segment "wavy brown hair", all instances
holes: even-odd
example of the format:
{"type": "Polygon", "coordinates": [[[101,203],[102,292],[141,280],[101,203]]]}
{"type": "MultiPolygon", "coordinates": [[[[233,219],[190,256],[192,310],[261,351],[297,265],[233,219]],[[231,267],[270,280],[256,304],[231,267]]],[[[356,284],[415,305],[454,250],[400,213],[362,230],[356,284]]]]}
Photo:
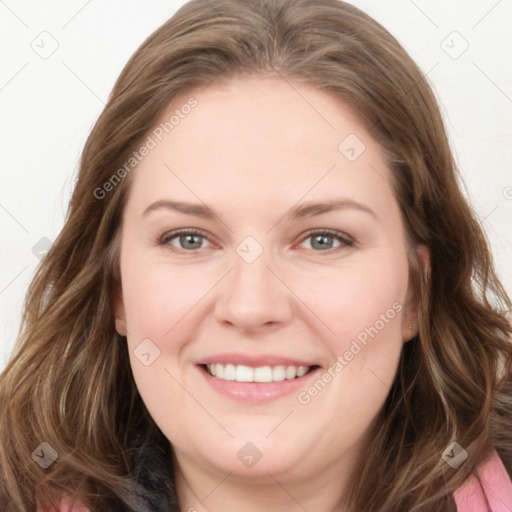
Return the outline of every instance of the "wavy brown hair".
{"type": "Polygon", "coordinates": [[[108,511],[113,498],[129,493],[135,430],[163,449],[168,443],[147,412],[132,378],[125,339],[116,333],[112,299],[120,280],[119,255],[120,220],[132,179],[130,173],[101,200],[94,191],[107,182],[141,144],[165,108],[177,95],[221,81],[252,75],[278,76],[289,82],[303,82],[331,94],[354,109],[387,154],[396,197],[401,209],[410,247],[425,245],[430,253],[430,270],[424,271],[412,250],[409,263],[418,294],[419,335],[403,347],[400,365],[390,393],[375,422],[371,443],[344,496],[350,512],[454,512],[453,492],[495,448],[508,471],[512,474],[512,327],[507,315],[512,305],[495,272],[489,249],[478,219],[461,192],[460,181],[436,99],[424,75],[393,36],[373,19],[352,5],[336,0],[191,0],[141,45],[123,70],[83,149],[78,176],[62,231],[40,265],[28,291],[15,350],[0,379],[0,506],[2,511],[33,511],[37,502],[47,508],[62,492],[76,497],[93,510],[108,511]],[[42,441],[49,443],[60,456],[48,469],[42,469],[30,455],[42,441]],[[453,440],[468,452],[468,460],[455,471],[440,456],[453,440]]]}

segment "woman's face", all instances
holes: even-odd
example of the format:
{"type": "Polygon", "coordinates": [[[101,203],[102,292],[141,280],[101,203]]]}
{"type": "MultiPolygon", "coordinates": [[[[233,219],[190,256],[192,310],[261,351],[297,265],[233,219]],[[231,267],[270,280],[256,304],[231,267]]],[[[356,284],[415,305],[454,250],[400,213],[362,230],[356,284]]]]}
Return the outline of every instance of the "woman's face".
{"type": "Polygon", "coordinates": [[[348,108],[322,90],[280,79],[251,78],[215,85],[181,96],[169,107],[145,143],[147,148],[135,171],[123,218],[120,262],[122,291],[116,300],[116,329],[127,337],[130,360],[137,387],[152,417],[172,444],[181,467],[222,475],[229,473],[254,480],[273,474],[280,482],[331,472],[341,476],[360,455],[372,422],[383,405],[395,375],[403,343],[413,336],[417,322],[410,299],[405,235],[399,209],[390,184],[390,174],[379,147],[348,108]]]}

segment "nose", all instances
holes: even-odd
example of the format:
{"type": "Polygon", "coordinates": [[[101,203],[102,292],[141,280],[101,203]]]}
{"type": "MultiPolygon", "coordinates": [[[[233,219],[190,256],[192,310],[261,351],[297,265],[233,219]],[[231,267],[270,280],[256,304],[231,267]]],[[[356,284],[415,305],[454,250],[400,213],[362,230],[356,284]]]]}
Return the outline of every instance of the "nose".
{"type": "Polygon", "coordinates": [[[233,326],[242,331],[254,333],[276,328],[290,321],[293,313],[293,294],[280,273],[279,268],[269,255],[269,251],[265,251],[254,261],[250,262],[235,252],[232,261],[232,269],[223,280],[215,306],[215,316],[219,322],[233,326]]]}

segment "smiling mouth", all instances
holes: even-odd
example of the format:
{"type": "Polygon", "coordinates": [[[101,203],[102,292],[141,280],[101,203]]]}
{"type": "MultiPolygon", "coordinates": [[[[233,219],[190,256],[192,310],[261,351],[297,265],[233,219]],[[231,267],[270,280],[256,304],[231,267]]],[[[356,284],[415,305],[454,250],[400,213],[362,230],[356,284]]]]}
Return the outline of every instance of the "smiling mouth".
{"type": "Polygon", "coordinates": [[[317,365],[309,366],[287,366],[283,365],[271,366],[252,367],[243,365],[225,364],[214,363],[202,365],[203,369],[211,376],[221,380],[233,381],[245,383],[268,383],[299,379],[318,367],[317,365]]]}

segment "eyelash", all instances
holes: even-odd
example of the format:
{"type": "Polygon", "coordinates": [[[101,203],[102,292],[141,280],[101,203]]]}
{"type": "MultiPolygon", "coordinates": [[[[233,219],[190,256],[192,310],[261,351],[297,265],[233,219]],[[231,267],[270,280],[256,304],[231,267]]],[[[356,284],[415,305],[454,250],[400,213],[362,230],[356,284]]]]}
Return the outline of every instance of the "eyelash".
{"type": "MultiPolygon", "coordinates": [[[[168,242],[180,236],[192,235],[207,239],[208,237],[201,231],[194,229],[182,229],[169,232],[162,235],[157,238],[156,243],[157,245],[166,247],[173,252],[180,253],[193,253],[200,250],[202,248],[188,250],[175,247],[168,242]]],[[[344,246],[347,247],[351,247],[355,246],[355,241],[342,233],[328,229],[318,229],[307,232],[305,236],[301,239],[300,243],[316,235],[326,235],[335,239],[340,242],[341,246],[317,251],[311,248],[314,252],[325,253],[330,253],[340,249],[344,246]]]]}

